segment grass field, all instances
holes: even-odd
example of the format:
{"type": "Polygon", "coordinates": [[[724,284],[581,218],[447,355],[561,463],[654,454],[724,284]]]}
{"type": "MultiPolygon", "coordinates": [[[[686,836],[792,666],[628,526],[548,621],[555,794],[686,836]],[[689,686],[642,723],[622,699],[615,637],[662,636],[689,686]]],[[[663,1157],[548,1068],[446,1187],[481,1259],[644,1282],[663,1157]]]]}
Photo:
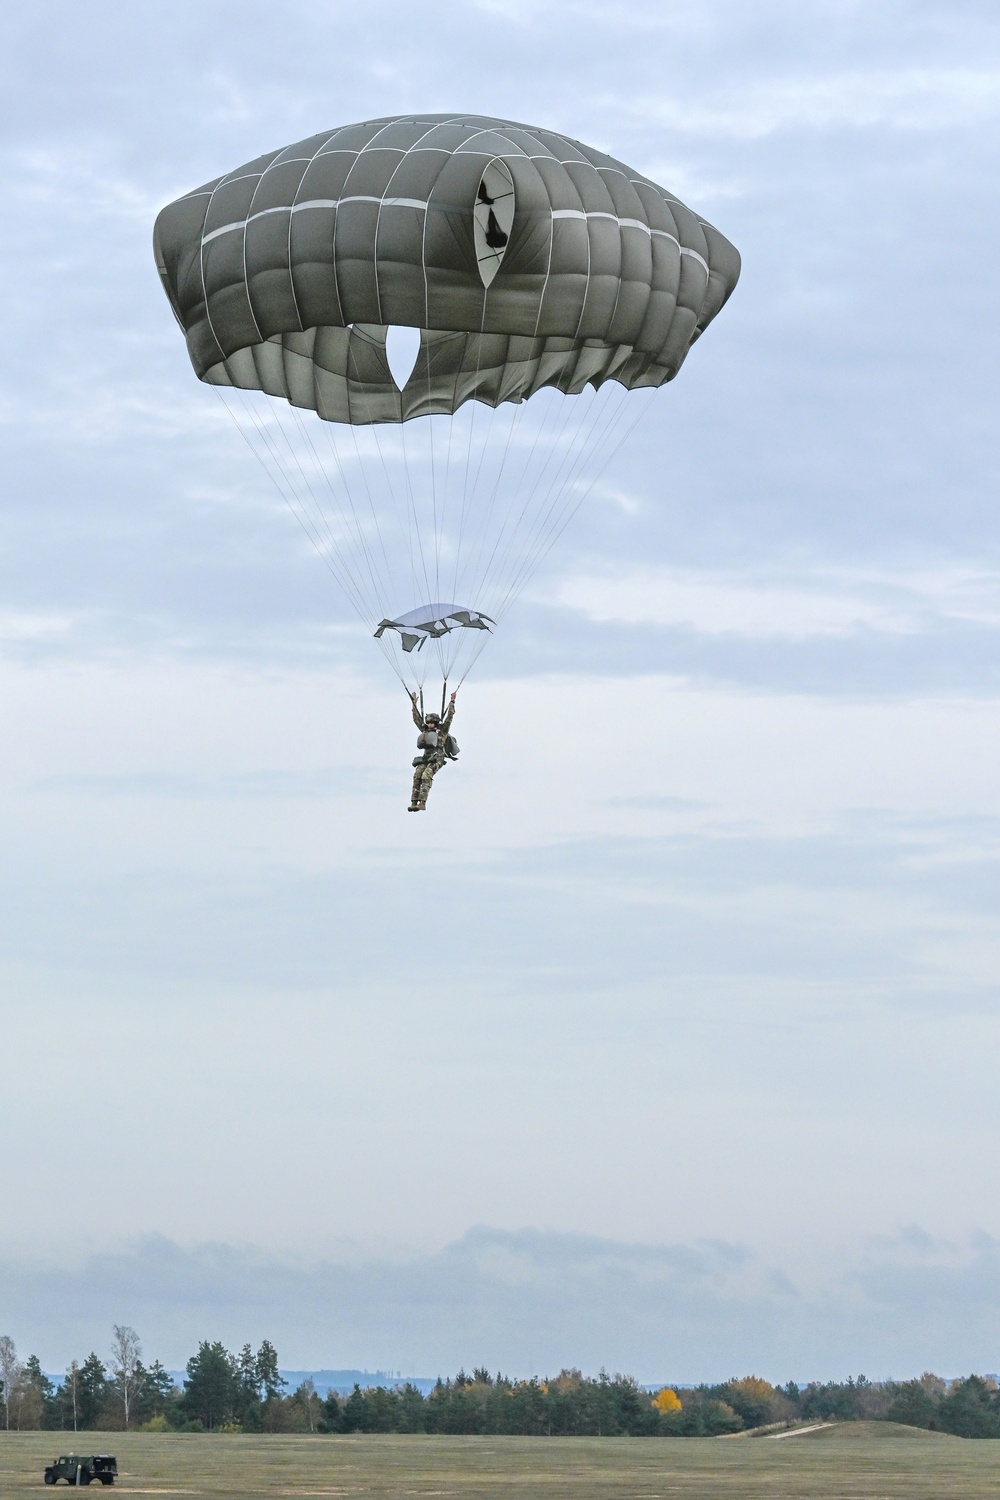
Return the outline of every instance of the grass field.
{"type": "MultiPolygon", "coordinates": [[[[970,1441],[884,1424],[859,1423],[829,1428],[776,1441],[764,1437],[725,1439],[524,1439],[516,1438],[229,1436],[88,1434],[74,1449],[81,1453],[109,1451],[117,1455],[121,1475],[116,1490],[133,1494],[187,1496],[433,1497],[437,1500],[670,1500],[863,1500],[890,1497],[925,1500],[1000,1496],[1000,1441],[970,1441]]],[[[0,1434],[0,1495],[5,1500],[44,1492],[43,1466],[60,1452],[74,1451],[59,1434],[0,1434]]]]}

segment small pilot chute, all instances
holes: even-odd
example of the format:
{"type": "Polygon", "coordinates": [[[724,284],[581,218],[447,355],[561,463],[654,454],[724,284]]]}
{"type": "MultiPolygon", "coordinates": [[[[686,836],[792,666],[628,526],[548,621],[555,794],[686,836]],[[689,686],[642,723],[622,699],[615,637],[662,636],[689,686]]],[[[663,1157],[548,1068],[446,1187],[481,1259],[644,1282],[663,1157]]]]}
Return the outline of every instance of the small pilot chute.
{"type": "Polygon", "coordinates": [[[374,632],[375,638],[380,640],[386,630],[393,630],[399,633],[403,651],[409,653],[415,649],[420,650],[428,639],[437,640],[457,629],[492,630],[496,623],[490,617],[465,607],[452,604],[435,603],[412,610],[394,619],[383,618],[374,632]]]}

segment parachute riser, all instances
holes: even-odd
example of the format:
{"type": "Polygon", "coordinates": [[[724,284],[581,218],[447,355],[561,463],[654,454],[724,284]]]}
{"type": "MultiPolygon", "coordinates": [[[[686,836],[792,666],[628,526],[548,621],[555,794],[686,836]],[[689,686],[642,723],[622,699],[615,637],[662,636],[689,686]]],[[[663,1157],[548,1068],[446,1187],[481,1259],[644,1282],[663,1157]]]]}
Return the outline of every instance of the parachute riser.
{"type": "MultiPolygon", "coordinates": [[[[448,686],[448,680],[446,677],[442,682],[441,705],[440,716],[444,719],[447,702],[448,686]]],[[[418,703],[421,720],[425,717],[425,712],[424,691],[422,687],[419,690],[418,703]]]]}

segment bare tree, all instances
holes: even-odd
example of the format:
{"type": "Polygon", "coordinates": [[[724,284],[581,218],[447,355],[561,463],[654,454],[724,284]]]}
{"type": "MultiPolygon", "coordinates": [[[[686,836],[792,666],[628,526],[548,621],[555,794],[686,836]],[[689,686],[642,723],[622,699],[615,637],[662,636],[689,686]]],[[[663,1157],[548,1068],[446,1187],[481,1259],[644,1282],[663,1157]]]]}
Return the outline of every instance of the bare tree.
{"type": "Polygon", "coordinates": [[[125,1428],[129,1426],[129,1411],[131,1395],[135,1388],[141,1352],[140,1340],[135,1330],[127,1325],[114,1325],[111,1358],[111,1370],[114,1382],[122,1396],[123,1401],[125,1428]]]}
{"type": "Polygon", "coordinates": [[[0,1382],[2,1382],[4,1407],[5,1429],[9,1431],[12,1399],[24,1369],[17,1357],[15,1342],[9,1335],[2,1335],[0,1339],[0,1382]]]}
{"type": "Polygon", "coordinates": [[[315,1432],[317,1409],[319,1403],[314,1382],[311,1377],[307,1377],[299,1387],[296,1393],[301,1399],[310,1432],[315,1432]]]}
{"type": "Polygon", "coordinates": [[[78,1413],[77,1404],[79,1369],[77,1360],[73,1359],[67,1372],[65,1383],[69,1390],[72,1405],[73,1425],[73,1432],[78,1431],[78,1413]]]}

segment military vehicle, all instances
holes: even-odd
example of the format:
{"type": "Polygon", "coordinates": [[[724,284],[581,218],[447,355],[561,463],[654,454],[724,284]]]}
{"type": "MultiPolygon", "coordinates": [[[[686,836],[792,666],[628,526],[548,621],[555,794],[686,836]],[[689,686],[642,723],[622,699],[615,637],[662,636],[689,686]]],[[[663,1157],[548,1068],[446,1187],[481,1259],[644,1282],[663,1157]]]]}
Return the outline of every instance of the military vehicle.
{"type": "Polygon", "coordinates": [[[118,1472],[116,1458],[110,1454],[84,1456],[74,1455],[62,1456],[53,1461],[44,1471],[44,1482],[48,1485],[55,1485],[61,1477],[71,1485],[87,1485],[96,1480],[105,1485],[112,1485],[118,1472]]]}

